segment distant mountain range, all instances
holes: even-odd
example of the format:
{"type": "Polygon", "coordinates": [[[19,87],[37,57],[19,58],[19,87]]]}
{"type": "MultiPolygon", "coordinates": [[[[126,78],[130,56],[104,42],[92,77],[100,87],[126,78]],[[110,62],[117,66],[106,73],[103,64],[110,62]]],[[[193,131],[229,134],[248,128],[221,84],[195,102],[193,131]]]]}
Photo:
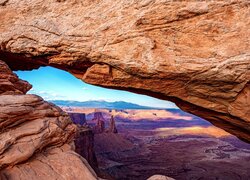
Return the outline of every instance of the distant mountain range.
{"type": "Polygon", "coordinates": [[[49,102],[51,102],[59,106],[70,107],[76,107],[91,108],[116,109],[165,109],[163,108],[158,108],[146,106],[142,106],[137,104],[125,102],[123,101],[110,102],[104,101],[88,101],[82,102],[76,101],[58,100],[52,100],[49,102]]]}

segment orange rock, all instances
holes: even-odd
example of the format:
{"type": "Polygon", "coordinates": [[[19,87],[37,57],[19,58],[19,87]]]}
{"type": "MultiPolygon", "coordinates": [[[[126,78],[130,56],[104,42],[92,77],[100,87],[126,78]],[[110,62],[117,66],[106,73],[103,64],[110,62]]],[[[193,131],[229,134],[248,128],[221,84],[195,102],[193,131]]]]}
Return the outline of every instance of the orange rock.
{"type": "Polygon", "coordinates": [[[50,103],[44,101],[42,98],[35,95],[25,95],[26,91],[32,87],[28,83],[17,78],[8,68],[6,64],[0,61],[0,87],[1,91],[0,96],[0,180],[15,179],[23,180],[32,179],[44,180],[49,179],[65,179],[69,180],[74,179],[79,179],[93,180],[98,179],[95,173],[84,159],[74,152],[73,141],[76,131],[76,126],[72,124],[69,116],[58,107],[50,103]]]}
{"type": "Polygon", "coordinates": [[[174,102],[184,110],[205,118],[217,126],[249,142],[250,138],[249,94],[250,68],[250,53],[249,49],[250,35],[249,0],[211,1],[175,1],[147,0],[135,1],[117,0],[115,4],[112,0],[89,1],[50,1],[24,0],[20,1],[8,0],[0,6],[1,25],[0,30],[0,57],[6,61],[12,70],[31,69],[44,65],[48,65],[63,69],[70,72],[87,83],[117,89],[121,89],[149,95],[174,102]]]}
{"type": "Polygon", "coordinates": [[[24,94],[33,87],[27,82],[19,79],[18,79],[17,75],[12,72],[6,64],[5,62],[1,61],[0,62],[0,95],[15,94],[24,94]]]}

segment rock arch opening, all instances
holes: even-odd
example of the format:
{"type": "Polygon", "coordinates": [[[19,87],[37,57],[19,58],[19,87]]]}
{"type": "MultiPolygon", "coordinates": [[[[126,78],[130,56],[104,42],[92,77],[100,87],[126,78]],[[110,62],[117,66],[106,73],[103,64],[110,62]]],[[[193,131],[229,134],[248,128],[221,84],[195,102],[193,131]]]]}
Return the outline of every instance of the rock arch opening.
{"type": "MultiPolygon", "coordinates": [[[[119,0],[115,3],[106,0],[94,1],[49,1],[25,0],[19,1],[5,0],[0,2],[0,15],[1,19],[0,34],[0,59],[8,63],[10,71],[0,60],[0,99],[0,120],[1,140],[6,139],[0,145],[0,171],[2,179],[10,179],[16,176],[25,179],[34,179],[42,174],[45,180],[54,177],[58,179],[77,179],[82,176],[88,179],[97,179],[96,175],[87,169],[83,161],[70,150],[71,136],[75,132],[74,127],[69,125],[68,120],[61,110],[37,97],[26,93],[30,86],[27,82],[22,81],[12,74],[11,70],[32,70],[41,66],[52,66],[69,72],[78,78],[88,83],[110,88],[130,91],[145,94],[174,102],[183,110],[202,117],[217,126],[247,142],[250,141],[250,83],[249,39],[250,35],[249,26],[249,0],[217,1],[171,1],[167,3],[160,0],[152,1],[148,0],[134,1],[119,0]],[[30,122],[38,122],[39,117],[45,119],[43,124],[38,123],[36,127],[43,127],[29,132],[40,136],[26,139],[27,134],[18,133],[21,124],[31,131],[30,122]],[[58,152],[69,161],[62,162],[59,157],[58,152]],[[69,169],[72,164],[80,165],[78,169],[69,169]],[[61,144],[65,144],[68,148],[57,148],[61,144]],[[34,162],[39,165],[34,167],[42,167],[37,169],[33,168],[34,162]],[[33,144],[29,146],[24,146],[24,142],[33,144]],[[68,168],[63,169],[59,164],[63,164],[68,168]],[[11,133],[12,127],[16,130],[15,134],[11,133]],[[45,169],[50,171],[49,176],[45,173],[45,169]],[[54,123],[48,124],[50,117],[54,123]],[[52,128],[49,134],[47,126],[52,128]],[[16,156],[10,156],[14,151],[16,156]],[[42,138],[47,141],[38,141],[42,138]],[[60,134],[63,139],[56,135],[60,134]],[[5,168],[11,166],[15,168],[5,168]],[[68,172],[69,177],[65,177],[68,172]]],[[[190,169],[184,166],[184,172],[190,169]]]]}
{"type": "Polygon", "coordinates": [[[184,68],[182,72],[174,70],[170,68],[164,69],[154,73],[148,72],[141,72],[140,67],[130,65],[127,67],[116,61],[99,62],[87,58],[75,59],[57,59],[56,55],[47,54],[39,56],[28,56],[24,54],[16,54],[1,51],[0,56],[9,66],[13,70],[24,70],[37,68],[41,66],[52,66],[69,72],[79,79],[90,84],[113,89],[130,91],[135,93],[148,95],[157,98],[174,102],[178,107],[187,112],[191,113],[207,120],[216,126],[225,130],[243,140],[249,143],[250,135],[249,125],[250,109],[250,99],[249,70],[248,64],[244,64],[245,60],[240,61],[241,65],[225,65],[222,70],[221,75],[216,71],[204,71],[204,74],[198,69],[191,72],[184,68]],[[236,80],[233,75],[227,76],[226,72],[229,67],[233,68],[231,73],[238,74],[236,80]],[[245,68],[248,71],[241,71],[245,68]],[[224,79],[229,76],[228,80],[224,79]]]}
{"type": "MultiPolygon", "coordinates": [[[[77,138],[75,139],[76,151],[84,157],[100,176],[107,178],[112,178],[121,179],[125,174],[131,179],[144,179],[156,174],[164,174],[179,179],[187,176],[192,177],[194,170],[196,176],[205,176],[204,170],[210,174],[213,169],[218,169],[214,174],[215,177],[221,177],[220,173],[230,167],[219,168],[224,161],[237,164],[238,162],[232,160],[235,152],[240,153],[244,158],[249,156],[244,151],[250,148],[249,146],[230,136],[229,134],[214,127],[209,123],[199,118],[183,112],[177,109],[166,110],[163,108],[146,108],[142,106],[137,107],[133,107],[133,104],[129,104],[125,107],[120,108],[118,104],[112,107],[110,105],[104,106],[80,104],[76,101],[55,101],[56,99],[45,97],[46,93],[40,91],[40,95],[53,102],[69,113],[72,119],[76,124],[80,124],[77,138]],[[111,119],[115,120],[116,126],[112,125],[111,119]],[[222,159],[218,164],[216,159],[222,159]],[[192,151],[194,155],[189,155],[192,151]],[[158,159],[154,154],[158,154],[158,159]],[[98,162],[101,170],[98,168],[98,162]],[[199,158],[203,156],[207,158],[203,158],[199,158]],[[213,159],[206,163],[209,159],[213,159]],[[202,171],[199,167],[202,166],[202,171]]],[[[37,82],[37,77],[29,71],[27,76],[23,75],[27,72],[18,72],[18,76],[30,81],[29,77],[37,82]]],[[[245,159],[241,159],[241,163],[242,173],[238,169],[227,176],[231,178],[236,174],[241,176],[245,169],[245,159]]],[[[51,77],[41,68],[41,72],[40,76],[46,74],[45,81],[49,80],[58,85],[60,81],[51,77]]],[[[58,99],[63,98],[58,92],[57,96],[50,91],[50,95],[58,99]]],[[[68,84],[61,84],[76,93],[76,89],[72,89],[68,84]]],[[[70,76],[74,79],[66,79],[66,81],[72,81],[77,78],[70,76]]],[[[51,70],[53,75],[53,69],[49,68],[47,73],[51,70]]],[[[56,74],[63,78],[64,74],[56,74]]],[[[82,99],[77,94],[78,101],[82,99]]],[[[80,90],[85,91],[81,85],[80,90]]],[[[80,80],[78,84],[83,84],[80,80]]]]}

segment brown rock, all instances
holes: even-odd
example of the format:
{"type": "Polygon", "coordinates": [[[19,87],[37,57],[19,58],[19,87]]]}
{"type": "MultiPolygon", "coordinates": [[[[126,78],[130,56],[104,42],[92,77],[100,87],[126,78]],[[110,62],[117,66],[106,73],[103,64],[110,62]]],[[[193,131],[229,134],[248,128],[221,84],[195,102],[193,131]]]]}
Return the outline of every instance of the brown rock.
{"type": "Polygon", "coordinates": [[[41,98],[35,95],[26,95],[24,94],[31,86],[26,82],[20,80],[10,71],[6,65],[0,61],[1,67],[1,77],[8,77],[0,82],[0,86],[1,90],[5,90],[0,95],[0,179],[18,179],[22,180],[31,179],[69,179],[67,180],[74,179],[98,179],[95,173],[89,166],[86,161],[74,152],[72,144],[76,131],[76,126],[71,123],[70,117],[58,107],[50,103],[46,102],[41,98]],[[22,87],[19,86],[15,88],[17,84],[24,86],[22,87]]]}
{"type": "Polygon", "coordinates": [[[27,82],[19,79],[18,79],[17,75],[12,72],[6,64],[5,62],[1,61],[0,62],[0,95],[15,94],[24,94],[33,87],[27,82]]]}
{"type": "Polygon", "coordinates": [[[175,1],[147,0],[135,1],[117,0],[115,4],[112,0],[88,1],[48,1],[26,0],[20,1],[11,0],[1,3],[0,10],[1,23],[0,28],[0,55],[10,66],[13,70],[22,69],[30,69],[45,65],[53,66],[69,71],[77,77],[88,83],[111,88],[126,90],[149,95],[174,102],[182,109],[205,118],[217,126],[249,142],[250,138],[249,94],[250,66],[250,52],[249,48],[250,36],[249,0],[211,1],[175,1]]]}
{"type": "Polygon", "coordinates": [[[73,123],[78,125],[83,126],[86,122],[86,117],[84,113],[68,113],[73,123]]]}
{"type": "Polygon", "coordinates": [[[98,164],[94,149],[94,134],[90,128],[82,126],[81,128],[80,126],[74,141],[76,146],[75,151],[87,160],[90,165],[95,171],[97,173],[99,173],[98,164]]]}
{"type": "Polygon", "coordinates": [[[6,168],[0,171],[0,176],[1,180],[17,180],[15,179],[26,180],[34,179],[41,180],[52,180],[61,179],[70,180],[74,179],[79,180],[94,180],[98,178],[93,174],[95,174],[85,159],[84,159],[79,155],[72,151],[72,148],[67,145],[64,145],[58,148],[52,148],[42,152],[44,153],[35,154],[31,159],[24,163],[19,164],[11,167],[12,168],[6,168]]]}
{"type": "Polygon", "coordinates": [[[110,121],[109,133],[118,133],[115,123],[114,117],[112,114],[110,121]]]}
{"type": "Polygon", "coordinates": [[[96,124],[94,128],[93,129],[94,133],[103,133],[105,130],[105,121],[104,117],[103,117],[101,112],[95,112],[94,114],[94,118],[91,120],[97,123],[96,124]]]}
{"type": "Polygon", "coordinates": [[[98,120],[105,121],[104,116],[103,118],[102,112],[94,112],[94,118],[93,116],[92,121],[96,121],[97,123],[98,120]]]}
{"type": "Polygon", "coordinates": [[[97,123],[93,130],[94,130],[95,133],[103,133],[105,130],[105,122],[102,120],[98,119],[97,122],[97,123]]]}

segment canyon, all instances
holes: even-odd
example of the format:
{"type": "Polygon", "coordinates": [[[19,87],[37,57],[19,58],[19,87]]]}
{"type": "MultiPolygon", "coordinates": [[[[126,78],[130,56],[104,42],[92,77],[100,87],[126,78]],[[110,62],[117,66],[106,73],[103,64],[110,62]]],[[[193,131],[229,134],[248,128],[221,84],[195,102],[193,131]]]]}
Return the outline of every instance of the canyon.
{"type": "MultiPolygon", "coordinates": [[[[45,66],[52,66],[69,72],[78,78],[85,82],[103,87],[129,91],[171,101],[183,110],[203,118],[220,128],[249,143],[250,137],[250,2],[246,0],[214,1],[206,1],[118,0],[114,1],[108,0],[66,0],[45,1],[31,0],[0,0],[0,136],[0,179],[99,179],[85,159],[75,152],[74,138],[79,128],[71,122],[69,115],[53,104],[45,101],[39,96],[25,94],[32,86],[27,82],[21,80],[11,71],[18,70],[30,70],[45,66]]],[[[211,139],[205,151],[221,158],[228,158],[228,152],[238,151],[244,158],[246,154],[240,148],[235,150],[228,142],[218,142],[211,139]]],[[[141,147],[156,153],[163,147],[175,147],[181,151],[175,155],[165,151],[160,153],[178,158],[186,147],[184,142],[180,148],[175,143],[180,137],[169,141],[157,140],[155,145],[148,147],[141,147]]],[[[178,173],[189,171],[189,166],[169,175],[179,178],[178,173]]],[[[117,122],[118,133],[109,133],[116,138],[125,138],[120,135],[119,125],[117,122]]],[[[181,132],[202,131],[205,129],[180,129],[181,132]]],[[[98,130],[101,136],[105,128],[101,120],[98,130]]],[[[135,112],[134,121],[140,117],[140,112],[135,112]]],[[[130,164],[134,157],[130,156],[130,162],[120,161],[119,163],[130,164]]],[[[198,162],[192,159],[192,163],[203,163],[204,157],[198,162]]],[[[158,122],[155,126],[163,126],[164,122],[158,122]]],[[[237,160],[236,165],[244,169],[242,165],[237,160]]],[[[248,174],[242,169],[244,177],[248,178],[248,174]]],[[[142,158],[154,159],[146,154],[142,158]]],[[[164,134],[164,129],[160,129],[157,133],[164,134]]],[[[123,170],[121,165],[121,171],[116,170],[118,176],[123,170]]],[[[144,130],[139,132],[139,136],[145,134],[144,130]]],[[[87,132],[82,129],[82,137],[87,132]]],[[[175,167],[183,167],[178,162],[175,167]]],[[[119,114],[125,119],[124,112],[119,114]]],[[[209,129],[215,135],[217,131],[209,129]]],[[[186,152],[194,152],[195,148],[186,152]]],[[[237,158],[229,153],[229,157],[237,158]]],[[[232,167],[227,163],[228,170],[232,167]]],[[[110,131],[117,131],[113,127],[110,131]]],[[[153,176],[157,179],[162,177],[153,176]]],[[[85,141],[92,141],[91,138],[85,141]]]]}
{"type": "Polygon", "coordinates": [[[1,2],[0,9],[1,22],[0,29],[0,58],[7,63],[12,70],[29,70],[47,65],[66,70],[85,82],[96,85],[116,89],[121,89],[138,93],[145,94],[174,102],[183,110],[201,117],[244,140],[249,142],[250,120],[250,87],[249,83],[250,75],[250,58],[249,39],[250,35],[249,0],[213,1],[171,1],[151,0],[133,1],[117,0],[114,4],[111,0],[89,1],[74,0],[70,1],[50,1],[26,0],[20,1],[8,0],[1,2]]]}
{"type": "MultiPolygon", "coordinates": [[[[50,179],[62,179],[69,180],[73,179],[80,180],[96,180],[100,179],[96,173],[103,175],[99,171],[98,165],[94,149],[94,138],[92,130],[86,124],[86,119],[85,114],[79,113],[67,113],[57,106],[51,103],[45,101],[39,96],[30,94],[26,94],[32,87],[29,83],[18,78],[10,69],[5,62],[0,61],[0,180],[18,180],[37,179],[41,180],[50,179]]],[[[108,134],[116,134],[117,132],[114,120],[111,115],[109,130],[102,127],[103,132],[98,132],[107,134],[105,140],[108,145],[107,139],[111,136],[108,134]]],[[[97,117],[97,124],[103,115],[100,113],[94,113],[93,123],[97,117]]],[[[172,179],[165,176],[157,176],[149,177],[152,179],[172,179]]],[[[119,142],[122,136],[114,137],[119,142]]]]}
{"type": "Polygon", "coordinates": [[[177,179],[196,178],[245,179],[249,178],[249,170],[248,162],[250,155],[250,145],[238,140],[227,132],[211,126],[211,124],[197,117],[177,109],[112,109],[90,109],[75,107],[58,107],[51,103],[44,101],[41,97],[25,93],[32,87],[28,82],[19,79],[8,67],[4,62],[0,61],[1,73],[0,118],[2,127],[0,136],[1,142],[1,163],[0,171],[1,179],[39,179],[48,178],[46,175],[53,179],[101,179],[96,176],[107,179],[171,179],[165,176],[157,176],[153,174],[163,174],[177,179]],[[228,174],[222,174],[225,170],[228,174]],[[234,169],[230,168],[237,165],[234,169]]]}
{"type": "Polygon", "coordinates": [[[250,145],[241,141],[223,130],[219,129],[202,119],[177,109],[162,110],[152,109],[139,109],[135,110],[127,109],[120,110],[77,108],[71,107],[70,113],[75,112],[80,113],[85,116],[85,122],[89,125],[90,129],[94,129],[99,120],[103,121],[105,128],[104,132],[94,132],[92,153],[94,152],[98,162],[98,176],[106,179],[137,180],[144,180],[155,174],[163,174],[178,180],[195,179],[214,179],[231,180],[250,179],[249,161],[250,157],[250,145]],[[109,131],[110,127],[114,127],[118,130],[114,133],[109,131]]]}

